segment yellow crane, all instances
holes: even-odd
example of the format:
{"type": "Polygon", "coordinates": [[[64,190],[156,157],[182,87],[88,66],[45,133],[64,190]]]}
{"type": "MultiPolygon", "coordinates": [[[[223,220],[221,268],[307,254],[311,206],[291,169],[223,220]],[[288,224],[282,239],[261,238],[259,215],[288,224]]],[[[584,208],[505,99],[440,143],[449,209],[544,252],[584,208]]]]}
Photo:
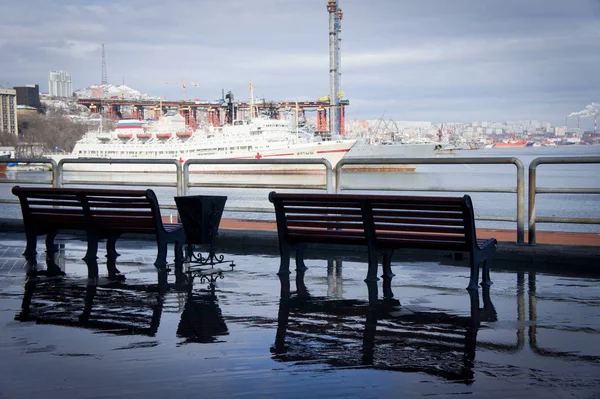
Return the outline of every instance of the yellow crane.
{"type": "MultiPolygon", "coordinates": [[[[320,102],[325,102],[329,101],[329,95],[328,95],[321,97],[316,100],[320,102]]],[[[344,92],[338,92],[338,99],[342,99],[344,94],[344,92]]]]}
{"type": "Polygon", "coordinates": [[[187,82],[183,79],[181,79],[181,82],[165,82],[165,84],[174,84],[181,85],[182,89],[182,92],[183,100],[186,101],[186,87],[190,86],[193,87],[199,87],[199,84],[195,83],[185,83],[187,82]]]}

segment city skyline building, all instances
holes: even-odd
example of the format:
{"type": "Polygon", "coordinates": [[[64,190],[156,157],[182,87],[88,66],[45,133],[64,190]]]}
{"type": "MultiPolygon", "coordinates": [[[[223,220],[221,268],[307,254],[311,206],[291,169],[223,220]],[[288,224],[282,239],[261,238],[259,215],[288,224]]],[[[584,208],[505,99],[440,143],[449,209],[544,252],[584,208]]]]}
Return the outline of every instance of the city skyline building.
{"type": "Polygon", "coordinates": [[[17,96],[16,90],[0,88],[0,131],[16,135],[18,134],[17,105],[16,95],[17,96]]]}
{"type": "Polygon", "coordinates": [[[59,70],[54,71],[50,71],[48,79],[49,95],[52,97],[59,97],[63,98],[68,97],[72,97],[73,93],[72,89],[71,76],[68,72],[59,70]]]}
{"type": "Polygon", "coordinates": [[[12,88],[16,91],[17,99],[17,106],[26,106],[35,108],[41,110],[42,106],[40,100],[39,85],[36,84],[34,85],[17,86],[12,88]]]}

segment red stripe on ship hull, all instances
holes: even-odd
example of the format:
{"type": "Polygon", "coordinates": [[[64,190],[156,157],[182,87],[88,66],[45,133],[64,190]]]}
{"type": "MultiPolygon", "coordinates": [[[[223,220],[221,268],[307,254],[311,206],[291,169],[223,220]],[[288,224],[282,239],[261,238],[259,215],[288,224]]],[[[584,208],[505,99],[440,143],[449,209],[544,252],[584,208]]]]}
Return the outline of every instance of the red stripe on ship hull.
{"type": "Polygon", "coordinates": [[[339,149],[337,150],[325,150],[317,151],[317,154],[328,153],[346,152],[350,151],[348,150],[350,149],[339,149]]]}
{"type": "MultiPolygon", "coordinates": [[[[261,158],[274,157],[293,156],[296,154],[292,153],[285,153],[283,154],[269,154],[265,155],[261,154],[261,158]]],[[[317,154],[334,153],[343,152],[347,152],[350,150],[348,149],[339,149],[337,150],[326,150],[316,151],[317,154]]],[[[225,158],[228,159],[254,159],[257,157],[254,155],[250,155],[252,156],[248,156],[229,158],[225,158]]]]}

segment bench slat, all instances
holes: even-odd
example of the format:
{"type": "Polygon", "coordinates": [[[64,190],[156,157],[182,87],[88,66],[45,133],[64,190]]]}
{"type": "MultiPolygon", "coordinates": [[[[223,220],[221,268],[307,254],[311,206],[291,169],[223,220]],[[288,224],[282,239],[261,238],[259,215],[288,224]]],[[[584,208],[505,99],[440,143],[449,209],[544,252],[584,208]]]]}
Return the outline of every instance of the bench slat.
{"type": "Polygon", "coordinates": [[[373,217],[376,218],[382,217],[393,218],[404,217],[423,218],[446,219],[458,219],[462,220],[463,218],[462,210],[456,211],[449,211],[431,210],[427,211],[417,210],[405,210],[407,209],[389,210],[373,209],[373,217]]]}
{"type": "Polygon", "coordinates": [[[431,219],[401,218],[396,218],[394,219],[390,219],[384,220],[378,219],[377,222],[378,225],[382,225],[386,224],[390,226],[396,225],[400,227],[406,225],[406,226],[413,225],[423,225],[425,226],[430,225],[453,226],[464,226],[464,220],[454,219],[437,219],[429,218],[431,219]]]}
{"type": "Polygon", "coordinates": [[[362,217],[359,215],[352,215],[348,216],[344,215],[298,215],[294,214],[292,215],[288,215],[286,219],[287,219],[288,223],[294,222],[311,221],[317,220],[318,221],[339,221],[354,222],[358,222],[362,223],[362,217]]]}
{"type": "Polygon", "coordinates": [[[418,232],[441,233],[454,234],[458,234],[464,236],[466,232],[463,226],[454,226],[450,227],[435,225],[426,226],[420,225],[398,225],[380,224],[376,223],[375,225],[376,233],[378,234],[385,231],[397,231],[418,232]]]}
{"type": "Polygon", "coordinates": [[[337,207],[333,208],[319,207],[291,207],[287,206],[284,207],[286,214],[331,214],[354,215],[361,215],[361,211],[360,207],[354,208],[343,208],[337,207]]]}
{"type": "Polygon", "coordinates": [[[359,223],[345,222],[341,222],[323,221],[325,222],[317,221],[307,221],[289,222],[288,220],[288,228],[297,227],[312,227],[320,229],[353,229],[365,231],[361,220],[359,223]]]}
{"type": "Polygon", "coordinates": [[[383,195],[361,194],[354,194],[350,195],[344,194],[321,194],[299,193],[274,193],[274,198],[278,201],[295,201],[302,204],[310,202],[324,201],[329,202],[345,203],[358,202],[364,198],[370,201],[381,202],[403,203],[408,204],[412,203],[416,204],[425,203],[456,204],[462,204],[463,197],[411,196],[383,195]]]}

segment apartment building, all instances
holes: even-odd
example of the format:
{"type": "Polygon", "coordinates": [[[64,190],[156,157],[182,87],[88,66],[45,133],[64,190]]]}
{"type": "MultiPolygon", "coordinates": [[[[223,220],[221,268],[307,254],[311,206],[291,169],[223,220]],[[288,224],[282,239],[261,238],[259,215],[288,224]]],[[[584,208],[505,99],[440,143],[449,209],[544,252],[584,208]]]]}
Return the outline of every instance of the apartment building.
{"type": "Polygon", "coordinates": [[[17,135],[18,133],[16,90],[0,88],[0,131],[17,135]]]}

